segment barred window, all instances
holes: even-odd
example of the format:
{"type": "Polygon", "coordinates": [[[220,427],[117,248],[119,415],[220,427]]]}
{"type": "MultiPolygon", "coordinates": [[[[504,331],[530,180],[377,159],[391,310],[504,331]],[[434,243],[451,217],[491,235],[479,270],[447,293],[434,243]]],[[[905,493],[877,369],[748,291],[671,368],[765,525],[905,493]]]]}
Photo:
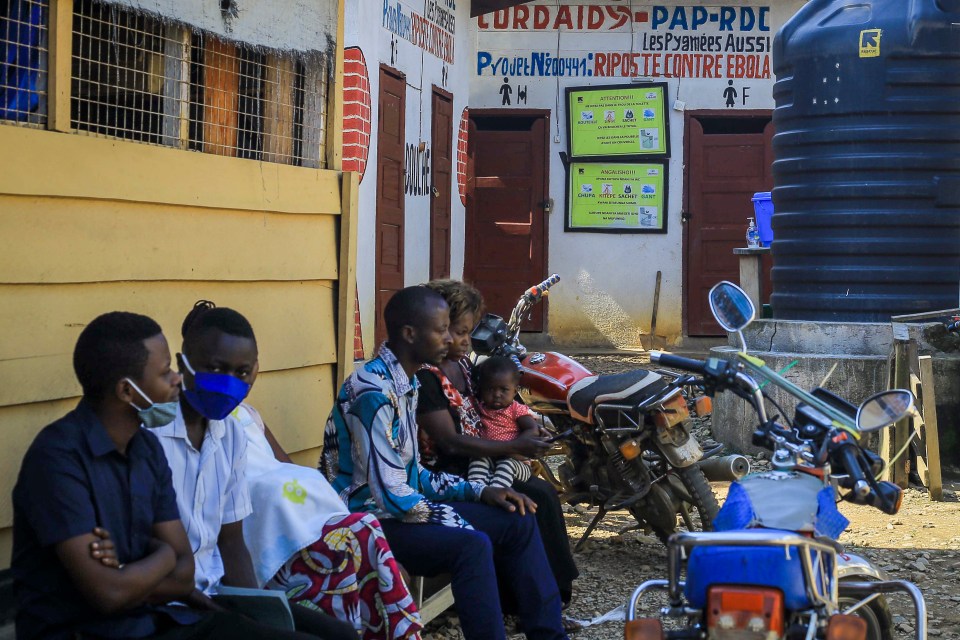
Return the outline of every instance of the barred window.
{"type": "Polygon", "coordinates": [[[164,139],[164,118],[176,116],[165,112],[165,96],[176,94],[176,77],[168,79],[165,72],[165,57],[170,49],[170,38],[165,36],[164,26],[155,20],[111,6],[85,0],[78,0],[75,5],[73,24],[73,46],[71,96],[71,126],[77,130],[155,144],[173,144],[176,139],[164,139]]]}
{"type": "Polygon", "coordinates": [[[325,56],[306,57],[262,51],[227,42],[93,0],[75,0],[71,124],[79,132],[127,139],[150,144],[159,144],[227,156],[314,167],[323,167],[328,69],[325,56]]]}
{"type": "Polygon", "coordinates": [[[325,142],[327,83],[326,57],[309,58],[309,64],[294,56],[265,53],[194,35],[191,46],[190,129],[189,148],[211,153],[313,167],[323,166],[322,148],[325,142]]]}
{"type": "Polygon", "coordinates": [[[45,126],[47,119],[47,67],[49,8],[48,0],[0,0],[0,123],[39,126],[45,126]]]}

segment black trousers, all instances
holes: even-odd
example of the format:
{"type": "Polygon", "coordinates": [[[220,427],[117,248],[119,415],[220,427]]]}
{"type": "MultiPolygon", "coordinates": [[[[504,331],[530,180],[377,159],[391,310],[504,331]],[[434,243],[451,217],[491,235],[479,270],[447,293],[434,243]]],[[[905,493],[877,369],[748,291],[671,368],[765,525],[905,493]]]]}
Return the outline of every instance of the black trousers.
{"type": "Polygon", "coordinates": [[[202,620],[192,625],[176,625],[170,626],[151,638],[157,640],[234,640],[240,638],[247,640],[309,640],[313,638],[320,638],[324,640],[357,640],[358,636],[352,625],[327,615],[310,610],[302,606],[291,604],[291,609],[297,631],[287,631],[261,625],[239,614],[230,612],[201,612],[202,620]]]}
{"type": "Polygon", "coordinates": [[[568,603],[572,594],[573,582],[579,575],[572,553],[562,509],[556,490],[546,481],[538,477],[534,477],[524,482],[514,482],[513,489],[530,497],[537,505],[536,519],[548,561],[560,591],[561,599],[564,604],[568,603]]]}
{"type": "Polygon", "coordinates": [[[534,517],[530,513],[523,516],[484,504],[452,502],[451,506],[475,528],[467,529],[437,525],[403,523],[393,519],[385,519],[380,523],[396,559],[408,570],[417,575],[432,576],[444,573],[452,573],[451,586],[464,637],[470,640],[506,640],[501,608],[496,597],[505,593],[521,595],[516,609],[521,627],[529,640],[567,640],[561,624],[561,603],[557,587],[552,577],[534,517]]]}

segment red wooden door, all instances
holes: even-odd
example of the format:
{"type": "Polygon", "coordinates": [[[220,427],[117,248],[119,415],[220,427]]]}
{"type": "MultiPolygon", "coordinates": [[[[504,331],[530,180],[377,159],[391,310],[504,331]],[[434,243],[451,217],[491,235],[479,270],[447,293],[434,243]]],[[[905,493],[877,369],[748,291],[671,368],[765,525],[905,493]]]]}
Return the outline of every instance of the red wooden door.
{"type": "MultiPolygon", "coordinates": [[[[543,206],[547,196],[547,179],[546,156],[548,128],[546,115],[526,115],[508,111],[476,115],[471,111],[468,144],[465,265],[464,277],[481,291],[490,312],[506,317],[524,290],[546,278],[545,215],[543,206]]],[[[534,307],[532,317],[523,324],[524,331],[544,331],[544,303],[534,307]]]]}
{"type": "MultiPolygon", "coordinates": [[[[710,288],[722,279],[739,283],[739,262],[732,249],[746,246],[745,235],[749,217],[754,216],[752,200],[753,193],[772,190],[772,144],[773,126],[769,117],[729,117],[693,116],[688,119],[687,141],[689,156],[686,212],[686,248],[685,307],[688,336],[724,335],[724,331],[713,319],[707,299],[710,288]]],[[[770,292],[770,260],[766,257],[764,267],[765,273],[764,296],[768,300],[770,292]]]]}
{"type": "Polygon", "coordinates": [[[453,115],[452,96],[434,86],[432,97],[432,140],[431,169],[430,220],[430,279],[450,277],[450,263],[452,160],[453,115]]]}
{"type": "Polygon", "coordinates": [[[387,302],[393,294],[404,286],[404,185],[405,79],[399,72],[382,66],[380,71],[377,152],[376,255],[376,273],[375,277],[376,299],[375,337],[378,346],[386,337],[386,330],[383,319],[383,311],[387,302]]]}

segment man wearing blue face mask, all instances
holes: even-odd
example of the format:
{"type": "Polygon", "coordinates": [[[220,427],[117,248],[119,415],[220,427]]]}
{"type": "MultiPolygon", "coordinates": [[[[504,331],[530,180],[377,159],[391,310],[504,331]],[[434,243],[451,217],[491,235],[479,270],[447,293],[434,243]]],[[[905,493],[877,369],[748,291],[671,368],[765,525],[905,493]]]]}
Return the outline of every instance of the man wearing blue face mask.
{"type": "Polygon", "coordinates": [[[13,494],[14,514],[12,568],[17,613],[16,634],[19,639],[67,640],[101,638],[152,638],[156,640],[306,638],[310,636],[263,627],[239,615],[182,605],[193,589],[194,565],[189,541],[180,519],[169,470],[156,436],[140,426],[158,426],[176,413],[180,375],[171,369],[170,350],[158,324],[144,315],[113,311],[95,318],[81,332],[73,353],[73,366],[84,396],[75,409],[39,432],[25,456],[13,494]]]}
{"type": "MultiPolygon", "coordinates": [[[[257,589],[258,585],[250,555],[243,537],[243,520],[253,512],[246,481],[246,456],[247,438],[243,426],[233,412],[246,397],[259,369],[256,338],[248,321],[236,311],[200,301],[183,322],[183,351],[176,356],[183,380],[178,410],[173,421],[152,431],[158,436],[170,468],[180,513],[194,554],[196,588],[190,601],[218,607],[214,599],[221,585],[257,589]]],[[[303,607],[291,607],[296,628],[323,638],[357,638],[351,626],[303,607]]]]}

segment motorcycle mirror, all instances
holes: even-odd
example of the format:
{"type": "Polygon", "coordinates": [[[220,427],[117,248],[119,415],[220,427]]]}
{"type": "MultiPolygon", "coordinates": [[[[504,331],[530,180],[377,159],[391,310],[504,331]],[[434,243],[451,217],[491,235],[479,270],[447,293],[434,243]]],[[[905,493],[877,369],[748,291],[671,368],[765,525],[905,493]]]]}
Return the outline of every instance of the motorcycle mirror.
{"type": "Polygon", "coordinates": [[[861,404],[857,412],[856,423],[860,431],[866,433],[879,430],[889,426],[912,414],[914,410],[914,397],[910,391],[903,389],[894,389],[880,392],[870,397],[861,404]]]}
{"type": "Polygon", "coordinates": [[[742,329],[749,325],[756,317],[756,309],[748,295],[738,286],[728,281],[723,281],[713,286],[709,293],[709,302],[712,313],[719,324],[726,330],[730,332],[735,332],[739,335],[743,352],[747,351],[742,329]]]}

